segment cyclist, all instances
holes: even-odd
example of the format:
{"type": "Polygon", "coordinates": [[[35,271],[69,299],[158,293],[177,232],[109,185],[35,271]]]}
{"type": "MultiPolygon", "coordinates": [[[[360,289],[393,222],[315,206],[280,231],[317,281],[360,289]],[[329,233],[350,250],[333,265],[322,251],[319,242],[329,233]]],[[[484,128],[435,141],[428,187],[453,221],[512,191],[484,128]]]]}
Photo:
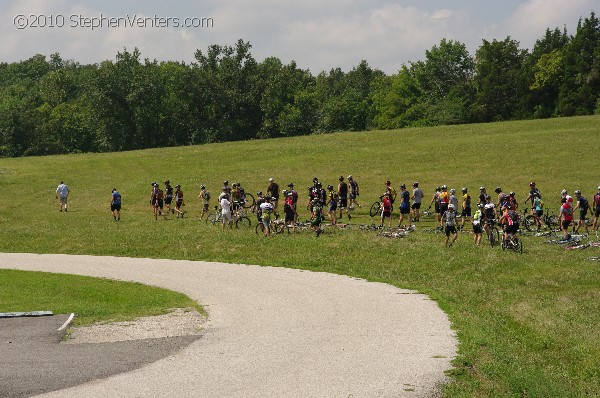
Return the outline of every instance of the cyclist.
{"type": "Polygon", "coordinates": [[[380,198],[382,202],[381,209],[381,224],[382,228],[384,226],[384,222],[387,217],[388,220],[388,225],[391,229],[391,219],[392,207],[391,196],[392,194],[390,189],[388,189],[384,195],[380,198]]]}
{"type": "Polygon", "coordinates": [[[458,208],[458,199],[456,195],[456,189],[452,188],[450,191],[449,203],[453,205],[455,210],[455,212],[458,208]]]}
{"type": "Polygon", "coordinates": [[[284,207],[285,221],[286,225],[291,225],[294,233],[296,232],[296,226],[295,222],[297,217],[294,200],[294,190],[287,191],[287,195],[284,199],[284,207]]]}
{"type": "Polygon", "coordinates": [[[298,216],[297,211],[297,205],[299,196],[297,192],[294,188],[294,184],[289,182],[288,187],[288,197],[290,197],[291,195],[292,201],[292,207],[294,215],[294,231],[295,229],[295,223],[297,219],[298,216]]]}
{"type": "Polygon", "coordinates": [[[392,206],[393,205],[396,199],[397,195],[395,188],[393,188],[390,181],[388,179],[385,184],[386,186],[386,193],[389,188],[389,190],[391,195],[389,198],[391,202],[392,206]]]}
{"type": "Polygon", "coordinates": [[[181,185],[177,184],[175,188],[176,188],[175,197],[175,211],[177,214],[177,218],[181,217],[182,219],[184,215],[184,213],[181,209],[182,206],[184,206],[183,193],[181,189],[181,185]]]}
{"type": "Polygon", "coordinates": [[[418,182],[414,182],[413,185],[413,193],[411,197],[413,201],[411,208],[413,213],[413,219],[416,223],[420,221],[420,209],[423,197],[424,197],[423,191],[419,188],[419,186],[418,182]]]}
{"type": "Polygon", "coordinates": [[[400,196],[401,200],[400,207],[400,215],[398,227],[402,227],[405,215],[408,219],[410,226],[410,195],[406,188],[405,184],[401,184],[400,188],[401,190],[400,196]]]}
{"type": "Polygon", "coordinates": [[[164,180],[165,188],[165,194],[164,203],[166,206],[167,210],[167,214],[170,213],[174,213],[174,211],[171,207],[171,205],[173,197],[173,188],[170,184],[170,180],[166,180],[165,182],[164,180]]]}
{"type": "Polygon", "coordinates": [[[489,234],[490,228],[494,226],[496,222],[497,214],[496,210],[496,206],[492,203],[490,194],[485,196],[485,201],[483,213],[484,227],[486,234],[489,234]]]}
{"type": "Polygon", "coordinates": [[[275,198],[270,198],[267,196],[260,206],[261,215],[262,223],[264,227],[264,232],[265,236],[270,236],[270,222],[274,211],[274,207],[271,202],[275,202],[275,198]]]}
{"type": "Polygon", "coordinates": [[[321,203],[318,199],[313,199],[310,204],[311,208],[311,228],[315,233],[318,238],[322,232],[323,232],[321,228],[321,223],[323,219],[323,215],[321,203]]]}
{"type": "MultiPolygon", "coordinates": [[[[225,198],[229,200],[230,202],[231,198],[230,191],[230,186],[229,188],[228,184],[224,184],[223,188],[222,189],[222,193],[220,194],[218,199],[219,203],[220,203],[223,198],[225,198]]],[[[227,181],[224,182],[227,183],[227,181]]]]}
{"type": "Polygon", "coordinates": [[[542,222],[541,219],[543,215],[544,207],[544,205],[540,194],[536,192],[534,195],[533,206],[532,210],[533,212],[533,216],[537,226],[537,231],[539,232],[542,226],[542,222]]]}
{"type": "Polygon", "coordinates": [[[597,191],[597,192],[594,196],[594,208],[595,206],[594,213],[594,219],[593,228],[592,226],[593,231],[597,232],[599,227],[598,222],[599,217],[600,219],[600,186],[598,186],[597,191]]]}
{"type": "Polygon", "coordinates": [[[532,214],[535,218],[536,217],[536,213],[535,206],[536,194],[541,200],[541,194],[540,190],[536,187],[536,183],[532,181],[532,182],[529,183],[530,189],[530,191],[528,195],[525,200],[525,202],[530,201],[531,205],[531,216],[532,214]]]}
{"type": "Polygon", "coordinates": [[[581,195],[581,191],[577,189],[574,193],[577,199],[576,205],[573,210],[573,212],[579,209],[580,213],[579,222],[578,220],[577,226],[574,230],[575,233],[578,233],[579,229],[582,225],[585,226],[586,234],[590,234],[588,228],[586,221],[587,213],[590,207],[589,202],[585,197],[581,195]]]}
{"type": "Polygon", "coordinates": [[[158,184],[154,182],[153,192],[152,190],[151,198],[153,202],[153,207],[155,222],[157,220],[158,215],[163,215],[164,219],[166,219],[166,214],[163,214],[162,212],[164,204],[164,192],[160,189],[158,184]]]}
{"type": "Polygon", "coordinates": [[[350,212],[348,208],[348,186],[344,179],[343,175],[338,177],[339,183],[337,189],[338,198],[339,218],[341,221],[342,217],[342,211],[345,210],[349,221],[351,220],[350,212]]]}
{"type": "Polygon", "coordinates": [[[461,231],[463,230],[466,219],[471,217],[471,197],[466,186],[461,189],[462,195],[463,193],[462,200],[462,210],[461,214],[462,218],[460,229],[461,231]]]}
{"type": "Polygon", "coordinates": [[[206,189],[205,185],[200,185],[201,190],[198,196],[202,201],[202,206],[203,206],[201,215],[199,219],[201,221],[203,218],[205,214],[209,215],[209,210],[210,192],[206,190],[206,189]]]}
{"type": "Polygon", "coordinates": [[[516,193],[511,191],[509,194],[508,201],[507,206],[508,204],[509,209],[515,210],[516,211],[518,207],[518,202],[516,198],[515,194],[516,193]]]}
{"type": "Polygon", "coordinates": [[[445,246],[451,247],[453,243],[457,240],[458,236],[456,228],[457,223],[456,214],[453,204],[449,204],[446,211],[442,214],[442,218],[445,223],[445,232],[446,236],[445,241],[445,246]],[[449,244],[449,238],[450,234],[453,234],[453,239],[449,244]]]}
{"type": "Polygon", "coordinates": [[[502,192],[502,190],[500,186],[496,187],[495,192],[497,195],[497,202],[496,207],[501,211],[505,204],[508,199],[508,195],[502,192]]]}
{"type": "Polygon", "coordinates": [[[358,183],[354,180],[352,175],[348,175],[348,183],[350,187],[349,198],[349,209],[353,211],[355,203],[360,209],[361,205],[357,202],[357,198],[359,195],[359,187],[358,183]]]}
{"type": "Polygon", "coordinates": [[[499,224],[502,225],[504,231],[503,238],[505,247],[508,247],[509,236],[514,236],[519,228],[519,216],[516,210],[509,206],[503,206],[503,213],[499,220],[499,224]]]}
{"type": "MultiPolygon", "coordinates": [[[[225,229],[225,225],[228,224],[231,230],[233,221],[230,198],[228,194],[222,196],[220,202],[222,218],[221,220],[222,224],[221,226],[223,231],[225,229]]],[[[223,191],[227,190],[227,186],[224,186],[223,191]]]]}
{"type": "Polygon", "coordinates": [[[114,221],[120,221],[121,201],[121,194],[116,190],[118,189],[114,188],[112,190],[110,206],[114,221]]]}
{"type": "Polygon", "coordinates": [[[278,206],[278,201],[280,194],[279,189],[279,185],[275,182],[274,178],[269,178],[269,185],[267,188],[267,197],[275,198],[274,199],[272,199],[273,210],[277,210],[278,206]]]}
{"type": "Polygon", "coordinates": [[[266,201],[263,195],[262,191],[258,191],[260,192],[257,192],[257,196],[255,205],[256,207],[256,211],[257,219],[258,223],[262,223],[261,210],[260,205],[266,201]]]}
{"type": "MultiPolygon", "coordinates": [[[[333,186],[332,185],[328,185],[327,187],[328,191],[328,214],[330,218],[331,222],[331,225],[336,225],[337,223],[337,218],[336,213],[338,202],[339,196],[338,198],[338,193],[333,190],[333,186]]],[[[341,218],[341,213],[340,216],[341,218]]]]}
{"type": "Polygon", "coordinates": [[[307,210],[311,211],[310,210],[312,205],[312,200],[317,198],[317,190],[318,190],[317,186],[319,182],[318,178],[314,176],[313,181],[313,185],[310,187],[308,187],[308,197],[307,210]]]}
{"type": "Polygon", "coordinates": [[[443,222],[444,222],[443,218],[443,214],[448,210],[449,202],[449,195],[447,191],[447,187],[446,185],[442,185],[440,194],[438,196],[439,205],[440,209],[440,227],[442,228],[444,227],[443,222]]]}
{"type": "Polygon", "coordinates": [[[478,205],[481,204],[485,205],[486,203],[486,195],[487,197],[486,189],[483,185],[479,188],[480,192],[478,201],[478,205]]]}
{"type": "Polygon", "coordinates": [[[474,237],[475,244],[478,246],[480,245],[483,230],[482,228],[483,218],[484,204],[479,204],[477,209],[473,216],[473,221],[472,221],[474,237]]]}
{"type": "Polygon", "coordinates": [[[435,192],[432,197],[432,199],[428,208],[430,211],[432,203],[434,206],[434,211],[436,215],[436,219],[439,224],[441,219],[440,213],[439,200],[439,195],[441,192],[441,187],[437,186],[439,187],[436,187],[435,192]]]}
{"type": "Polygon", "coordinates": [[[565,198],[561,199],[562,204],[560,210],[559,223],[564,236],[564,240],[570,240],[571,236],[569,233],[569,227],[573,220],[573,209],[572,204],[573,200],[571,196],[567,195],[566,194],[565,198]]]}

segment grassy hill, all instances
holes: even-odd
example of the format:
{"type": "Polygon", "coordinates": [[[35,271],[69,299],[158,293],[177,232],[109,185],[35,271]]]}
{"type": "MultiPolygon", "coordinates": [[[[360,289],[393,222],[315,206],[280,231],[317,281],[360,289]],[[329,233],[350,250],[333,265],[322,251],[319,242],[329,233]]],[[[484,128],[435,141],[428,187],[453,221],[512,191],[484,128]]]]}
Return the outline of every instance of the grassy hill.
{"type": "Polygon", "coordinates": [[[599,184],[596,141],[600,134],[600,116],[488,124],[334,134],[105,154],[89,154],[0,160],[0,187],[6,199],[0,211],[0,250],[8,252],[45,252],[209,260],[291,267],[345,274],[418,290],[430,294],[450,316],[461,342],[450,384],[445,389],[446,396],[600,396],[600,288],[598,263],[586,259],[600,253],[597,247],[575,252],[544,243],[542,238],[524,237],[525,254],[505,253],[498,248],[474,247],[471,234],[462,234],[454,247],[445,249],[442,236],[424,231],[434,223],[420,223],[417,232],[404,239],[386,239],[358,229],[330,230],[319,238],[307,233],[266,239],[249,231],[224,230],[196,221],[201,207],[197,197],[200,183],[205,183],[215,199],[224,179],[241,182],[248,192],[265,191],[271,176],[283,187],[292,182],[297,186],[304,204],[306,190],[315,175],[325,183],[336,184],[338,176],[352,174],[361,186],[361,208],[351,222],[358,224],[372,223],[367,208],[383,191],[387,178],[396,187],[418,181],[429,200],[435,186],[445,184],[458,190],[465,185],[474,196],[482,184],[491,192],[498,184],[506,192],[514,190],[521,201],[527,194],[529,181],[536,180],[547,206],[557,211],[561,189],[580,190],[590,198],[599,184]],[[186,197],[186,218],[154,222],[149,202],[150,182],[168,179],[174,184],[181,184],[186,197]],[[60,213],[53,193],[62,178],[71,187],[69,214],[60,213]],[[123,220],[119,223],[113,222],[109,210],[111,188],[115,187],[123,194],[123,220]]]}

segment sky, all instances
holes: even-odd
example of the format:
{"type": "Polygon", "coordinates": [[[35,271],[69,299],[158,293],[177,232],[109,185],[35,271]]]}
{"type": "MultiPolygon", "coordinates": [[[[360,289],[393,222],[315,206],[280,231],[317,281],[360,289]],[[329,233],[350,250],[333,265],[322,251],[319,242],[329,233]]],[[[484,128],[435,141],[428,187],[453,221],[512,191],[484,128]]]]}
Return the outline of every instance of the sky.
{"type": "Polygon", "coordinates": [[[426,51],[444,39],[463,42],[472,55],[485,40],[503,40],[508,36],[520,42],[521,48],[531,49],[536,40],[544,35],[546,28],[566,27],[569,34],[574,34],[579,19],[589,17],[591,12],[600,13],[600,0],[505,0],[501,1],[463,0],[382,1],[378,0],[173,0],[120,1],[76,0],[3,0],[0,4],[0,62],[15,62],[27,59],[37,54],[49,55],[58,52],[63,59],[71,59],[83,64],[99,63],[105,60],[114,60],[117,52],[139,48],[142,57],[153,60],[194,62],[194,55],[197,49],[204,51],[212,44],[233,45],[240,39],[251,43],[251,54],[259,62],[272,55],[285,63],[295,61],[300,68],[316,73],[339,67],[346,72],[364,60],[372,67],[390,74],[397,72],[403,64],[424,59],[426,51]]]}

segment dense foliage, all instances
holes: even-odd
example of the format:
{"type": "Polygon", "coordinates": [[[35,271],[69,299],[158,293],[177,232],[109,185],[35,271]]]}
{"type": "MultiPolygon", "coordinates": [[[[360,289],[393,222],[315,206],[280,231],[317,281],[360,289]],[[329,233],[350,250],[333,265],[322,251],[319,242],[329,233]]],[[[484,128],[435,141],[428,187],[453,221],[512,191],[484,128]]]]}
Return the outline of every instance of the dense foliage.
{"type": "Polygon", "coordinates": [[[57,53],[47,57],[39,55],[18,63],[0,63],[0,156],[18,156],[81,152],[115,151],[308,134],[316,132],[351,131],[593,114],[600,113],[600,21],[592,11],[589,18],[580,20],[574,37],[559,29],[547,30],[530,51],[519,48],[519,43],[509,37],[501,41],[484,41],[473,57],[462,43],[445,39],[425,53],[425,60],[403,65],[397,74],[389,75],[370,67],[365,60],[347,73],[338,68],[313,76],[310,71],[299,69],[294,62],[286,65],[273,56],[258,63],[252,56],[250,44],[240,40],[233,46],[211,45],[206,52],[197,50],[194,63],[142,61],[138,50],[119,52],[114,60],[88,66],[64,60],[57,53]]]}

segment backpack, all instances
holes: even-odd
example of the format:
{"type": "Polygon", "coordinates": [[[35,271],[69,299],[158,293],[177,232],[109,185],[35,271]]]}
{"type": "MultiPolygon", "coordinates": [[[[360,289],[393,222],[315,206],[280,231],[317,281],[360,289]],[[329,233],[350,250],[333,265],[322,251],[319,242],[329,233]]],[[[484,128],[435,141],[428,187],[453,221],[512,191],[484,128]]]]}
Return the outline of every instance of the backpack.
{"type": "Polygon", "coordinates": [[[207,201],[209,201],[211,197],[210,193],[207,191],[205,191],[204,195],[204,199],[207,201]]]}
{"type": "Polygon", "coordinates": [[[508,218],[513,222],[511,223],[516,223],[519,221],[519,217],[516,211],[512,210],[508,211],[508,218]]]}

